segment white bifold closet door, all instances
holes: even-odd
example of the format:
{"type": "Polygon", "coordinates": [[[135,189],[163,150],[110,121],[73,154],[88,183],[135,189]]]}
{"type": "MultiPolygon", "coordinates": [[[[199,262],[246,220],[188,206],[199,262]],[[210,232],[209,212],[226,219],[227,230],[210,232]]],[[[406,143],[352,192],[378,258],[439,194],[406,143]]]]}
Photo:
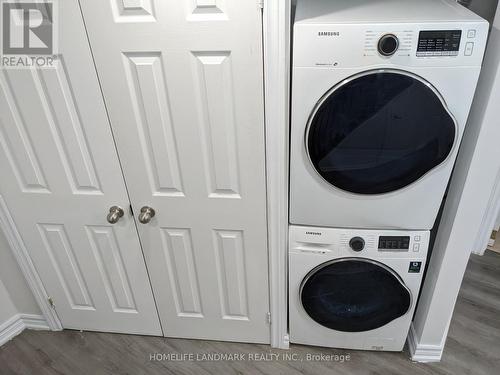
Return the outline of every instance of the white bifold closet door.
{"type": "Polygon", "coordinates": [[[99,86],[82,18],[77,0],[57,1],[60,16],[57,20],[59,51],[57,67],[15,70],[0,70],[0,214],[14,223],[48,293],[55,304],[55,308],[64,328],[161,335],[161,329],[145,264],[133,218],[129,212],[129,200],[99,86]],[[122,206],[126,214],[114,225],[107,222],[108,209],[115,205],[122,206]]]}
{"type": "Polygon", "coordinates": [[[125,177],[136,218],[141,207],[151,207],[157,212],[148,224],[137,224],[165,336],[268,343],[269,339],[268,310],[269,306],[267,250],[262,52],[262,14],[255,0],[81,0],[80,3],[125,177]]]}

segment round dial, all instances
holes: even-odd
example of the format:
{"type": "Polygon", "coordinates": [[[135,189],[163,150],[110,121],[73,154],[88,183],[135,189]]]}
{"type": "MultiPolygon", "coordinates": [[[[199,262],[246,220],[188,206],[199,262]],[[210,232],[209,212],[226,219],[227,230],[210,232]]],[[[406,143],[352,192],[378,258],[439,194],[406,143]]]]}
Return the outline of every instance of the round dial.
{"type": "Polygon", "coordinates": [[[358,252],[363,250],[365,246],[365,242],[363,238],[359,237],[353,237],[349,242],[349,247],[350,245],[351,249],[358,252]]]}
{"type": "Polygon", "coordinates": [[[394,54],[397,50],[399,46],[399,41],[397,37],[395,35],[391,34],[386,34],[381,37],[378,43],[378,50],[381,55],[386,56],[390,56],[394,54]]]}

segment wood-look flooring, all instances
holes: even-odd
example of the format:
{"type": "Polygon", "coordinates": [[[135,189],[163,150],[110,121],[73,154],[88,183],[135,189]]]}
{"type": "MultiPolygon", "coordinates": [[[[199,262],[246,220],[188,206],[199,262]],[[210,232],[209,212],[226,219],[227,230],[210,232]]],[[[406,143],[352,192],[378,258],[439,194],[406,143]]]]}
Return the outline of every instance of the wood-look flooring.
{"type": "Polygon", "coordinates": [[[60,374],[83,375],[118,374],[271,374],[409,374],[491,375],[500,373],[500,254],[488,251],[483,257],[473,255],[470,260],[452,321],[443,358],[440,363],[424,364],[411,362],[407,351],[400,353],[368,352],[319,348],[293,345],[289,351],[271,350],[269,346],[194,340],[172,339],[115,334],[71,331],[55,332],[26,331],[0,348],[0,375],[16,374],[31,375],[60,374]],[[258,361],[185,361],[178,358],[156,361],[149,359],[153,353],[175,354],[179,356],[191,353],[199,359],[203,354],[214,353],[238,354],[257,357],[258,361]],[[342,362],[329,358],[317,358],[308,362],[307,355],[349,355],[349,360],[342,362]],[[282,357],[276,361],[268,361],[270,353],[289,356],[288,360],[282,357]]]}
{"type": "Polygon", "coordinates": [[[494,231],[492,234],[491,239],[495,240],[491,246],[488,246],[488,249],[497,253],[500,253],[500,233],[497,232],[499,231],[494,231]],[[498,239],[496,238],[498,235],[498,239]]]}

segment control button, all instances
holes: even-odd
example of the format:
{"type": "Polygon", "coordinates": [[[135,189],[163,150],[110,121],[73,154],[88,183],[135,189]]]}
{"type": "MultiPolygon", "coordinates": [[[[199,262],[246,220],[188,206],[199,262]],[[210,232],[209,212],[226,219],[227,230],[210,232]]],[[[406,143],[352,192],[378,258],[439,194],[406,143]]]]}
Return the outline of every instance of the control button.
{"type": "Polygon", "coordinates": [[[471,56],[473,52],[474,43],[472,42],[467,42],[465,46],[464,55],[467,56],[471,56]]]}
{"type": "Polygon", "coordinates": [[[419,252],[420,246],[420,244],[416,243],[413,245],[413,251],[415,252],[419,252]]]}
{"type": "Polygon", "coordinates": [[[399,46],[399,42],[398,38],[394,35],[392,34],[386,34],[381,37],[378,43],[378,51],[381,55],[386,56],[390,56],[394,54],[397,50],[399,46]]]}
{"type": "Polygon", "coordinates": [[[467,34],[467,38],[475,38],[476,34],[476,30],[474,29],[470,29],[472,30],[468,30],[467,34]]]}
{"type": "Polygon", "coordinates": [[[363,250],[365,246],[365,242],[363,238],[359,237],[353,237],[349,242],[349,247],[350,245],[351,249],[357,252],[361,251],[363,250]]]}
{"type": "Polygon", "coordinates": [[[411,261],[410,263],[408,272],[411,273],[420,273],[421,269],[422,263],[421,261],[411,261]]]}
{"type": "Polygon", "coordinates": [[[414,241],[416,242],[419,242],[421,239],[422,238],[418,235],[414,237],[414,241]]]}

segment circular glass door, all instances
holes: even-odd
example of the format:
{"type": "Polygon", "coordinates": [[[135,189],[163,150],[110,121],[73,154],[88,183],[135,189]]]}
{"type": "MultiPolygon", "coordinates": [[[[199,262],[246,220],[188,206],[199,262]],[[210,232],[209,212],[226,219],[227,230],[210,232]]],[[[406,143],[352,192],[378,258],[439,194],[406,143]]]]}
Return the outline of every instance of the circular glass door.
{"type": "Polygon", "coordinates": [[[454,145],[456,132],[455,120],[447,109],[438,92],[428,83],[416,75],[396,70],[377,70],[363,73],[355,76],[332,88],[317,105],[309,121],[306,133],[306,146],[310,160],[317,172],[330,184],[340,189],[357,194],[382,194],[398,190],[412,183],[443,162],[450,153],[454,145]]]}
{"type": "Polygon", "coordinates": [[[358,332],[367,331],[381,327],[405,314],[411,306],[411,293],[399,277],[393,270],[379,262],[361,258],[343,258],[328,262],[317,267],[307,275],[302,284],[300,291],[300,299],[305,310],[312,319],[323,326],[339,331],[348,332],[358,332]]]}

